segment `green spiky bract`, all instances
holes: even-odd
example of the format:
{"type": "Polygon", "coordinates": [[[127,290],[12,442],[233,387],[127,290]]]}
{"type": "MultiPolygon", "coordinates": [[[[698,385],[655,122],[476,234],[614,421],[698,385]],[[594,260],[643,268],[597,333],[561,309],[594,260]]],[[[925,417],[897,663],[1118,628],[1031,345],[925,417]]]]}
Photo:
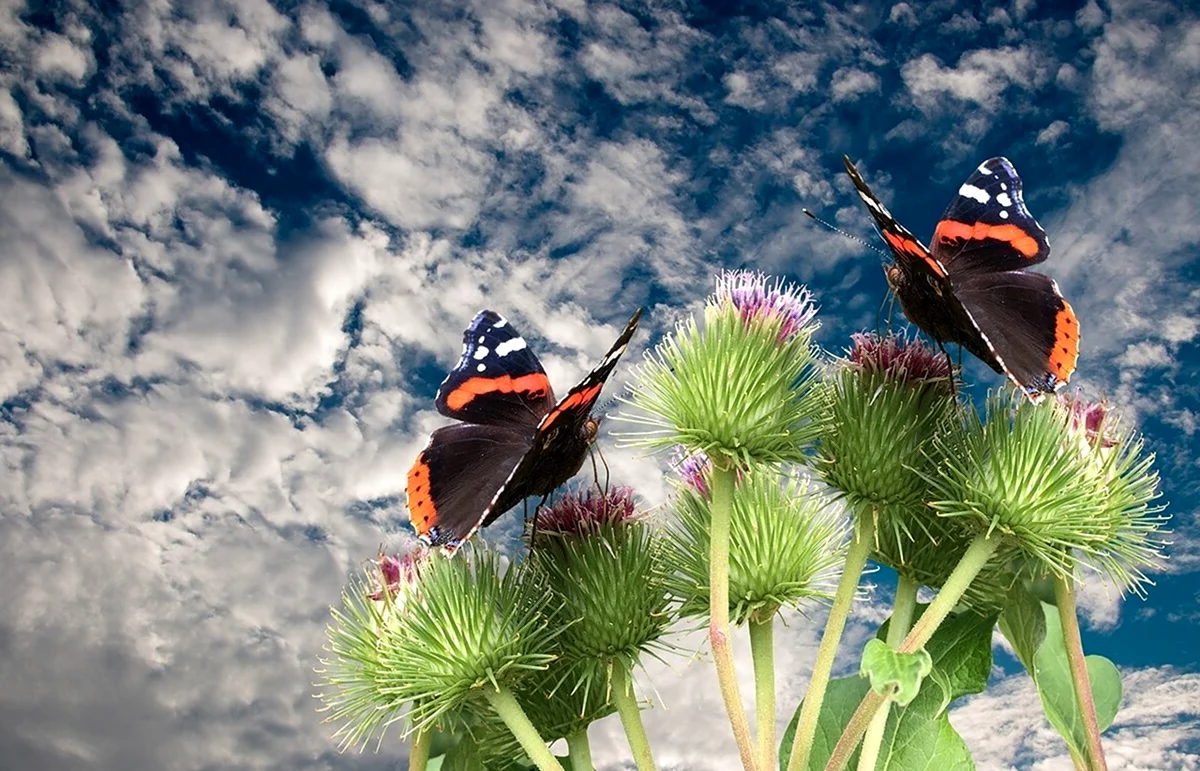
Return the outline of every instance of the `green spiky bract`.
{"type": "Polygon", "coordinates": [[[941,439],[944,462],[929,478],[935,499],[930,504],[944,517],[956,518],[972,532],[1000,534],[1003,543],[996,557],[1019,564],[1022,558],[1035,563],[1025,567],[1034,574],[1048,574],[1069,580],[1080,561],[1105,571],[1119,587],[1138,591],[1145,579],[1141,568],[1158,565],[1161,543],[1154,537],[1162,524],[1161,507],[1150,505],[1157,496],[1157,475],[1152,471],[1153,455],[1143,455],[1141,442],[1128,433],[1120,435],[1114,446],[1078,440],[1069,412],[1053,403],[1036,407],[1019,395],[993,395],[988,399],[986,423],[973,416],[965,434],[950,440],[941,439]]]}
{"type": "MultiPolygon", "coordinates": [[[[793,473],[782,475],[771,466],[754,465],[742,473],[734,492],[729,553],[729,602],[731,621],[738,626],[752,619],[766,621],[781,607],[800,607],[806,600],[827,600],[832,594],[828,573],[842,560],[846,534],[844,526],[824,498],[811,489],[808,481],[793,473]]],[[[671,526],[671,561],[675,567],[671,590],[679,598],[681,615],[705,618],[709,611],[709,563],[711,500],[688,485],[680,484],[676,494],[676,517],[671,526]]]]}
{"type": "MultiPolygon", "coordinates": [[[[947,540],[967,540],[959,527],[939,520],[927,505],[929,485],[925,478],[941,461],[931,450],[935,436],[957,429],[958,404],[950,392],[948,379],[923,380],[905,378],[902,372],[864,370],[851,365],[836,367],[821,388],[823,407],[819,424],[819,444],[811,464],[826,483],[842,493],[854,515],[876,517],[874,559],[902,571],[917,555],[919,545],[947,540]]],[[[948,574],[955,563],[935,567],[917,565],[919,572],[948,574]]],[[[920,551],[920,556],[936,556],[937,552],[920,551]]]]}
{"type": "Polygon", "coordinates": [[[342,611],[334,610],[329,636],[325,700],[332,720],[344,723],[338,732],[345,744],[358,744],[397,718],[399,708],[408,703],[406,734],[453,718],[491,712],[484,688],[504,691],[515,688],[553,660],[553,635],[543,613],[547,595],[542,586],[531,586],[529,572],[515,565],[502,574],[495,554],[477,551],[469,559],[426,559],[417,566],[413,584],[403,603],[392,601],[377,603],[368,598],[365,582],[353,582],[345,595],[342,611]]]}
{"type": "Polygon", "coordinates": [[[562,628],[557,644],[565,663],[622,660],[632,668],[644,650],[658,644],[672,620],[661,536],[644,520],[633,518],[624,520],[588,523],[583,533],[539,531],[536,548],[531,551],[531,564],[544,573],[543,580],[552,596],[551,623],[562,628]]]}
{"type": "Polygon", "coordinates": [[[682,323],[649,354],[634,373],[630,398],[621,400],[632,409],[615,417],[643,428],[621,435],[627,444],[658,449],[681,444],[690,451],[702,451],[715,460],[725,459],[739,467],[755,462],[798,462],[813,434],[811,418],[816,414],[816,402],[811,398],[815,376],[815,350],[810,343],[814,324],[785,335],[785,317],[764,315],[745,321],[730,301],[713,300],[705,307],[703,330],[692,317],[682,323]]]}

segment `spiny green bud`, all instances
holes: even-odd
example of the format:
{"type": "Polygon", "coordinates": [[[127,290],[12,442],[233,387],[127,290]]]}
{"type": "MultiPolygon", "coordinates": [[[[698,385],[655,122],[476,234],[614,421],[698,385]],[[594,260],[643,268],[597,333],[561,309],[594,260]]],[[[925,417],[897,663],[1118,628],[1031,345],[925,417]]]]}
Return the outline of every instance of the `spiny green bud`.
{"type": "MultiPolygon", "coordinates": [[[[841,561],[846,538],[846,526],[825,498],[811,489],[808,481],[795,473],[782,475],[775,468],[755,465],[740,471],[734,492],[730,542],[729,588],[731,621],[736,624],[768,619],[783,606],[798,607],[807,600],[824,600],[832,596],[831,572],[841,561]]],[[[709,574],[711,506],[708,459],[693,454],[676,462],[682,476],[675,493],[675,518],[671,526],[671,560],[676,570],[672,588],[681,603],[681,614],[702,617],[709,613],[709,574]]]]}
{"type": "Polygon", "coordinates": [[[343,723],[337,734],[345,745],[360,743],[398,718],[401,706],[408,704],[406,733],[425,728],[458,714],[491,713],[483,688],[517,687],[529,673],[545,667],[554,657],[552,646],[554,633],[545,622],[546,593],[543,586],[530,586],[528,572],[517,566],[501,573],[499,560],[492,553],[476,552],[471,560],[413,559],[394,592],[385,570],[381,587],[368,580],[354,580],[343,595],[343,609],[333,611],[323,665],[326,690],[321,696],[332,720],[343,723]]]}
{"type": "Polygon", "coordinates": [[[998,533],[1005,539],[998,556],[1016,560],[1018,555],[1037,563],[1028,570],[1070,578],[1081,560],[1106,572],[1117,585],[1137,592],[1146,580],[1142,568],[1158,566],[1162,542],[1155,537],[1166,518],[1158,515],[1163,507],[1150,505],[1157,497],[1157,474],[1152,471],[1153,455],[1143,455],[1141,441],[1111,424],[1103,433],[1088,428],[1087,412],[1062,399],[1037,407],[1020,398],[994,396],[988,400],[986,423],[975,419],[965,435],[952,442],[942,438],[944,462],[930,478],[936,499],[930,504],[943,516],[957,518],[972,531],[998,533]]]}
{"type": "Polygon", "coordinates": [[[813,432],[809,423],[817,405],[811,397],[814,374],[815,351],[810,344],[815,306],[807,289],[769,280],[765,275],[747,272],[727,272],[718,278],[716,291],[705,304],[703,328],[689,317],[649,353],[634,374],[628,413],[623,411],[617,418],[645,428],[624,435],[627,443],[661,449],[678,444],[742,466],[758,461],[777,462],[798,461],[813,432]]]}
{"type": "MultiPolygon", "coordinates": [[[[552,599],[548,603],[551,625],[562,628],[556,644],[566,665],[581,663],[580,674],[600,674],[599,691],[608,693],[607,669],[615,659],[632,668],[645,649],[659,644],[673,618],[667,586],[668,566],[664,563],[662,535],[637,513],[631,487],[615,487],[606,494],[595,490],[570,491],[538,515],[536,537],[529,562],[539,571],[552,599]]],[[[567,685],[568,690],[575,691],[579,681],[567,685]]]]}

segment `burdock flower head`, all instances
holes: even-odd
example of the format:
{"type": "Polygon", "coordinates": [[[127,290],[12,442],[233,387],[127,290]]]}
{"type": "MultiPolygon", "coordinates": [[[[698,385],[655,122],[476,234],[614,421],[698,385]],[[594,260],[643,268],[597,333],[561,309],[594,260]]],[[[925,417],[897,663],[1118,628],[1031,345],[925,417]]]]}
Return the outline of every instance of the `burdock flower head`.
{"type": "MultiPolygon", "coordinates": [[[[890,543],[900,550],[934,519],[926,507],[928,485],[925,478],[938,460],[930,454],[932,438],[953,426],[956,404],[951,393],[949,368],[943,357],[919,340],[895,335],[853,334],[853,345],[846,357],[829,368],[822,390],[824,406],[819,423],[819,445],[813,465],[826,482],[842,493],[857,516],[883,517],[880,526],[897,529],[890,543]]],[[[903,559],[903,554],[881,556],[890,565],[893,558],[903,559]]]]}
{"type": "Polygon", "coordinates": [[[575,665],[576,680],[563,685],[570,690],[600,688],[600,693],[607,693],[608,682],[582,682],[593,676],[607,677],[607,668],[618,659],[626,669],[635,665],[643,650],[659,645],[672,618],[666,586],[666,566],[662,560],[662,535],[638,513],[631,488],[618,485],[605,493],[594,489],[569,491],[538,515],[536,536],[529,562],[538,571],[549,596],[551,624],[562,630],[555,643],[565,666],[575,665]]]}
{"type": "MultiPolygon", "coordinates": [[[[757,464],[740,473],[733,501],[729,551],[729,598],[731,623],[766,622],[782,607],[801,607],[806,601],[822,601],[832,595],[831,570],[841,562],[845,539],[845,525],[827,499],[797,473],[782,474],[775,468],[757,464]]],[[[674,570],[672,588],[684,615],[704,617],[709,611],[710,549],[712,501],[708,491],[711,468],[695,455],[691,464],[677,467],[682,470],[675,491],[675,509],[670,552],[674,570]]]]}
{"type": "Polygon", "coordinates": [[[495,555],[481,551],[471,559],[384,558],[344,590],[342,608],[333,610],[321,670],[324,690],[319,695],[330,720],[341,724],[335,735],[344,746],[361,745],[391,723],[406,716],[408,733],[476,714],[489,714],[497,696],[519,686],[531,671],[541,668],[555,657],[551,649],[554,632],[545,621],[546,594],[542,586],[530,587],[528,571],[513,566],[503,572],[495,555]]]}
{"type": "Polygon", "coordinates": [[[1154,457],[1131,432],[1119,430],[1105,407],[1060,399],[1040,407],[994,395],[988,402],[986,423],[977,419],[964,436],[944,447],[943,462],[932,476],[934,498],[931,504],[944,517],[955,518],[974,532],[998,534],[1003,540],[998,557],[1012,561],[1018,556],[1031,563],[1030,573],[1047,573],[1069,580],[1080,562],[1101,569],[1118,586],[1138,593],[1148,580],[1142,570],[1160,565],[1162,541],[1159,533],[1166,518],[1153,502],[1158,496],[1158,476],[1152,469],[1154,457]]]}
{"type": "Polygon", "coordinates": [[[702,326],[692,317],[681,323],[646,358],[636,372],[627,404],[633,409],[617,418],[644,427],[625,436],[628,442],[661,449],[681,443],[689,451],[702,451],[723,467],[746,465],[755,461],[775,462],[800,460],[805,445],[811,438],[810,420],[815,410],[812,392],[815,353],[810,340],[815,327],[815,307],[810,291],[755,272],[723,272],[705,306],[702,326]]]}

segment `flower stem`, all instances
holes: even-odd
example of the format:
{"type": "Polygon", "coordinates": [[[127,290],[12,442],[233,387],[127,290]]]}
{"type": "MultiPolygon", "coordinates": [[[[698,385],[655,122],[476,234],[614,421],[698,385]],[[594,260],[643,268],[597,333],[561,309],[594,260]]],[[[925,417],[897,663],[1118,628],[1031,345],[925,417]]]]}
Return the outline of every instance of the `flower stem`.
{"type": "Polygon", "coordinates": [[[760,767],[765,770],[774,769],[777,764],[775,759],[776,747],[776,708],[774,670],[773,634],[774,614],[764,621],[750,620],[749,625],[750,642],[754,667],[756,707],[756,725],[760,767]]]}
{"type": "Polygon", "coordinates": [[[1088,771],[1108,771],[1102,745],[1092,690],[1082,643],[1076,607],[1073,580],[1059,576],[1055,580],[1056,601],[1076,698],[1083,718],[1086,738],[1086,757],[1088,771]]]}
{"type": "Polygon", "coordinates": [[[564,771],[561,765],[541,737],[512,693],[506,687],[483,687],[483,692],[489,703],[517,739],[532,762],[542,771],[564,771]]]}
{"type": "MultiPolygon", "coordinates": [[[[999,544],[1000,539],[983,534],[975,538],[937,595],[908,634],[898,649],[899,653],[911,653],[922,649],[963,595],[973,579],[985,565],[999,544]]],[[[891,695],[893,689],[889,688],[887,694],[880,694],[871,690],[866,694],[841,735],[825,767],[825,771],[841,771],[861,739],[876,711],[891,695]]]]}
{"type": "MultiPolygon", "coordinates": [[[[898,649],[910,629],[917,601],[919,584],[902,575],[899,575],[886,641],[891,649],[898,649]]],[[[863,746],[858,766],[858,771],[874,771],[883,739],[891,706],[891,699],[884,702],[874,715],[863,739],[863,746]]]]}
{"type": "Polygon", "coordinates": [[[425,771],[428,763],[432,740],[432,730],[427,728],[416,731],[409,749],[408,768],[412,771],[425,771]]]}
{"type": "Polygon", "coordinates": [[[587,728],[585,727],[565,737],[568,745],[572,771],[595,771],[591,756],[587,728]]]}
{"type": "Polygon", "coordinates": [[[712,511],[710,565],[710,643],[721,691],[744,769],[748,771],[757,771],[758,767],[748,720],[736,679],[729,626],[729,549],[736,471],[731,464],[714,461],[711,478],[712,511]]]}
{"type": "Polygon", "coordinates": [[[632,683],[631,665],[623,659],[619,658],[612,663],[612,697],[631,748],[638,771],[654,771],[656,767],[651,752],[649,743],[634,695],[632,683]]]}
{"type": "Polygon", "coordinates": [[[856,517],[855,531],[847,552],[843,569],[818,650],[808,688],[801,707],[787,771],[807,770],[817,727],[818,719],[837,651],[862,573],[874,542],[875,519],[872,513],[866,512],[856,517]]]}

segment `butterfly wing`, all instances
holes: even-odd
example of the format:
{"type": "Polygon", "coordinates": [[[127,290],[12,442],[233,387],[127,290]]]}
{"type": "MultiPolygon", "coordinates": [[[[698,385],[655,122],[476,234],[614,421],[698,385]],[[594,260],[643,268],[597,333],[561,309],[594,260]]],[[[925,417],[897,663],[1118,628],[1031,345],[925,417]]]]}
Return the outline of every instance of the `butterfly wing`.
{"type": "Polygon", "coordinates": [[[949,273],[957,274],[1019,270],[1044,261],[1049,254],[1050,246],[1046,233],[1026,207],[1023,198],[1023,184],[1014,167],[1006,158],[996,157],[983,162],[962,185],[944,213],[935,230],[932,248],[934,257],[949,273]]]}
{"type": "Polygon", "coordinates": [[[1052,393],[1066,384],[1075,370],[1080,340],[1079,324],[1074,312],[1052,279],[1039,273],[1010,271],[999,273],[972,273],[960,276],[952,273],[951,280],[956,296],[968,312],[974,324],[1007,375],[1036,403],[1044,393],[1052,393]]]}
{"type": "Polygon", "coordinates": [[[844,155],[843,160],[846,169],[860,197],[873,217],[882,236],[900,264],[926,270],[934,275],[944,278],[947,273],[945,268],[921,241],[895,219],[884,205],[872,191],[848,157],[844,155]]]}
{"type": "Polygon", "coordinates": [[[637,309],[625,329],[599,364],[556,405],[541,421],[534,436],[531,449],[520,462],[484,516],[483,525],[487,526],[502,514],[530,495],[547,495],[573,477],[582,465],[594,435],[588,426],[592,411],[610,374],[627,348],[640,320],[642,309],[637,309]]]}
{"type": "Polygon", "coordinates": [[[435,403],[437,410],[445,416],[475,424],[522,426],[532,430],[555,405],[553,390],[538,358],[528,347],[523,337],[499,314],[489,309],[478,313],[464,333],[462,354],[458,363],[439,387],[435,403]]]}
{"type": "Polygon", "coordinates": [[[520,462],[529,452],[533,437],[532,430],[503,425],[456,424],[435,430],[428,444],[418,456],[408,474],[407,491],[410,520],[419,538],[428,545],[442,547],[448,557],[480,527],[487,511],[520,462]]]}

